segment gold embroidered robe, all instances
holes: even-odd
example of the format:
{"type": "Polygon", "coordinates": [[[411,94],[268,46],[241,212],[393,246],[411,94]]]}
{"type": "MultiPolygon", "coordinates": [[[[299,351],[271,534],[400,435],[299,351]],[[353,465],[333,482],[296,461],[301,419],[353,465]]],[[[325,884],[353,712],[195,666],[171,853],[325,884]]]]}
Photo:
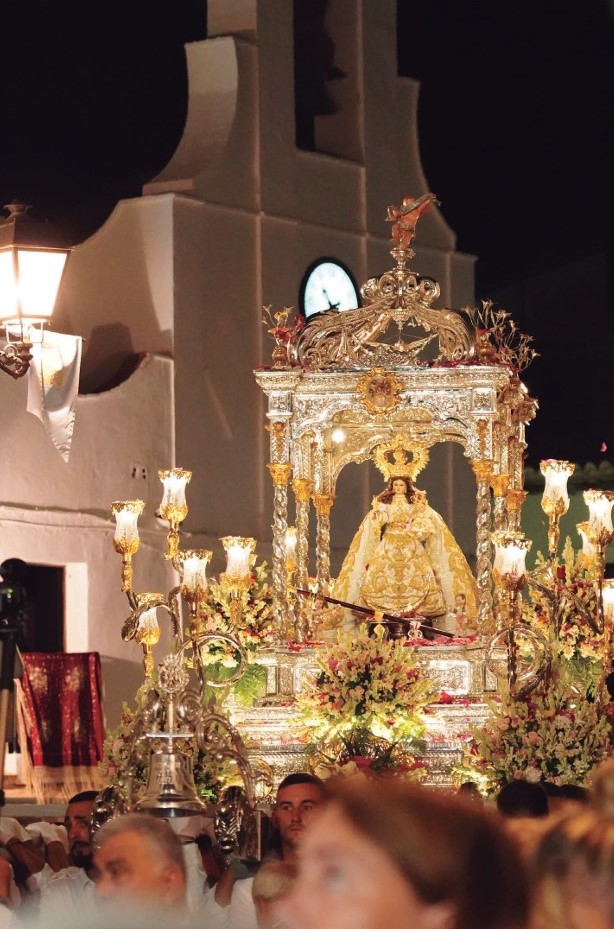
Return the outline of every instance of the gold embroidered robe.
{"type": "Polygon", "coordinates": [[[351,544],[333,588],[331,596],[344,601],[387,612],[411,612],[426,617],[436,617],[455,609],[455,595],[462,593],[466,596],[466,611],[470,621],[477,615],[477,585],[462,551],[440,515],[423,500],[409,502],[405,494],[396,494],[388,505],[374,499],[372,508],[361,524],[351,544]]]}

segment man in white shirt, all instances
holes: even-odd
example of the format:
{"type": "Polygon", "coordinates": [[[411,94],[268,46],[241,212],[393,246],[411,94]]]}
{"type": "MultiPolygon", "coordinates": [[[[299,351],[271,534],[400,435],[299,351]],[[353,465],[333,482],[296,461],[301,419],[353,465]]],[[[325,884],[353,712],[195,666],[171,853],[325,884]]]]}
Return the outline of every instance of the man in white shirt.
{"type": "Polygon", "coordinates": [[[181,841],[165,819],[145,813],[128,813],[105,823],[96,833],[94,861],[97,872],[94,896],[99,907],[119,915],[126,923],[126,908],[133,915],[154,917],[157,924],[162,922],[187,923],[188,918],[186,865],[181,841]]]}
{"type": "MultiPolygon", "coordinates": [[[[64,822],[69,851],[68,866],[54,874],[48,875],[41,881],[40,892],[39,917],[42,922],[63,918],[80,911],[83,905],[93,902],[94,872],[93,853],[90,838],[90,821],[95,799],[97,795],[97,791],[85,791],[72,796],[67,805],[64,822]]],[[[43,828],[42,837],[46,842],[48,850],[54,840],[53,833],[46,834],[43,828]]],[[[46,824],[35,824],[40,828],[46,824]]]]}
{"type": "MultiPolygon", "coordinates": [[[[308,773],[299,772],[286,776],[279,785],[272,820],[275,831],[271,852],[267,856],[291,862],[296,860],[297,850],[311,818],[325,800],[323,783],[318,777],[308,773]]],[[[209,894],[203,909],[203,915],[207,929],[258,929],[256,910],[252,895],[253,877],[237,879],[231,865],[217,883],[213,893],[209,894]]]]}

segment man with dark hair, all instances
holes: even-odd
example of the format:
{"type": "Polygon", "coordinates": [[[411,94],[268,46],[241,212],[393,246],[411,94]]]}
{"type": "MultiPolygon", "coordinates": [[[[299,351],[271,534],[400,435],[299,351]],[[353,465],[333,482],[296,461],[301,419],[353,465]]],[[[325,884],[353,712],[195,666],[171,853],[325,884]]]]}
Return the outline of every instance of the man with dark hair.
{"type": "MultiPolygon", "coordinates": [[[[287,776],[279,784],[271,820],[275,830],[271,850],[264,860],[277,859],[286,862],[295,862],[298,848],[311,818],[325,800],[324,785],[318,777],[306,772],[297,772],[287,776]]],[[[256,910],[252,894],[253,877],[237,878],[232,865],[221,877],[206,904],[203,915],[208,929],[258,929],[256,910]]]]}
{"type": "MultiPolygon", "coordinates": [[[[60,870],[41,886],[39,912],[41,921],[66,916],[73,912],[78,912],[84,903],[90,902],[93,898],[94,877],[95,873],[90,835],[90,822],[95,800],[98,794],[94,789],[77,793],[69,799],[66,809],[64,821],[68,845],[68,855],[67,866],[60,870]]],[[[48,859],[54,854],[56,861],[60,848],[53,846],[58,840],[44,828],[45,824],[35,824],[47,846],[48,859]]]]}
{"type": "Polygon", "coordinates": [[[585,805],[589,803],[589,792],[587,788],[576,785],[567,784],[558,786],[550,782],[546,782],[544,786],[548,797],[549,807],[549,811],[553,813],[557,813],[571,804],[581,805],[585,805]]]}
{"type": "Polygon", "coordinates": [[[64,824],[67,834],[69,853],[72,865],[83,868],[87,871],[93,871],[93,852],[91,844],[90,830],[91,818],[94,802],[98,794],[94,789],[78,793],[69,799],[64,820],[64,824]]]}
{"type": "Polygon", "coordinates": [[[496,798],[497,809],[502,816],[510,818],[531,817],[540,817],[548,815],[549,811],[548,795],[543,785],[539,783],[531,783],[522,779],[518,779],[505,784],[500,790],[496,798]]]}
{"type": "Polygon", "coordinates": [[[280,782],[277,792],[276,802],[272,815],[272,822],[276,832],[273,843],[273,851],[277,851],[280,858],[285,861],[293,861],[296,857],[297,848],[310,818],[323,801],[323,783],[318,777],[307,773],[300,772],[289,775],[280,782]],[[278,841],[275,848],[275,837],[278,841]]]}

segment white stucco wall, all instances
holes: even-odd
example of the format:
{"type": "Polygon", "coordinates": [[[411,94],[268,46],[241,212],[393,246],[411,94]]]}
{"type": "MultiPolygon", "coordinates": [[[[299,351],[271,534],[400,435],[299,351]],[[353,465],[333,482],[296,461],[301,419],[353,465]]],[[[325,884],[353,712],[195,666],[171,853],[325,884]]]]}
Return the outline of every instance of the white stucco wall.
{"type": "Polygon", "coordinates": [[[141,589],[167,590],[173,581],[162,555],[166,535],[153,516],[162,494],[157,469],[173,461],[172,362],[166,358],[148,356],[128,381],[107,393],[77,398],[74,434],[69,464],[65,463],[53,446],[40,421],[26,411],[27,383],[0,378],[0,404],[3,409],[4,454],[0,458],[0,561],[18,557],[29,563],[65,568],[65,650],[70,651],[99,651],[102,658],[107,716],[113,723],[123,700],[128,698],[140,681],[140,646],[122,643],[119,631],[128,613],[125,597],[120,590],[121,560],[112,547],[114,523],[109,506],[113,500],[142,498],[148,507],[140,522],[142,546],[135,560],[135,585],[141,589]],[[148,478],[133,479],[130,473],[136,463],[147,470],[148,478]]]}

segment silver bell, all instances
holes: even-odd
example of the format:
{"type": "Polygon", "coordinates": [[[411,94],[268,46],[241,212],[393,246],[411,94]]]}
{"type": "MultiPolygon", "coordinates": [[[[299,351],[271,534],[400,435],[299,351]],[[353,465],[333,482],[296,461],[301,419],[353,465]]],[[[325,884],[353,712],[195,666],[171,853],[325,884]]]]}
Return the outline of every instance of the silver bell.
{"type": "Polygon", "coordinates": [[[208,808],[198,795],[194,780],[192,758],[183,752],[173,751],[166,747],[159,750],[151,750],[147,785],[143,797],[133,806],[136,812],[146,812],[164,817],[200,815],[208,808]]]}

